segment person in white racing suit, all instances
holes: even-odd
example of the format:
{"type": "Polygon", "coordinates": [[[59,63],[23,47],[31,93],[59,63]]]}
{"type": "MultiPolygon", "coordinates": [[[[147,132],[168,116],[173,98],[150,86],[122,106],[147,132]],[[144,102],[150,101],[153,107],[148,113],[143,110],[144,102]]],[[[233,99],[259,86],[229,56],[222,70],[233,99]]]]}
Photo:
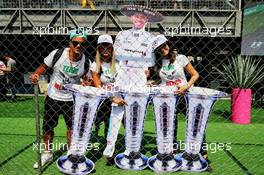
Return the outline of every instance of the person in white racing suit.
{"type": "MultiPolygon", "coordinates": [[[[120,88],[129,87],[138,88],[142,87],[146,85],[147,81],[148,68],[154,66],[155,62],[153,55],[152,45],[154,37],[151,33],[145,31],[145,27],[146,23],[151,22],[159,22],[163,20],[163,16],[159,13],[151,9],[142,6],[134,5],[130,5],[122,8],[121,13],[129,17],[133,23],[133,27],[128,30],[121,31],[117,34],[114,45],[116,61],[119,63],[120,69],[116,78],[115,86],[120,88]]],[[[112,109],[111,120],[107,137],[107,146],[103,153],[104,156],[108,157],[112,157],[115,149],[115,145],[117,138],[118,133],[124,113],[124,106],[113,106],[112,109]]],[[[122,97],[118,93],[117,96],[122,97]]],[[[127,151],[124,153],[129,154],[127,151]]]]}

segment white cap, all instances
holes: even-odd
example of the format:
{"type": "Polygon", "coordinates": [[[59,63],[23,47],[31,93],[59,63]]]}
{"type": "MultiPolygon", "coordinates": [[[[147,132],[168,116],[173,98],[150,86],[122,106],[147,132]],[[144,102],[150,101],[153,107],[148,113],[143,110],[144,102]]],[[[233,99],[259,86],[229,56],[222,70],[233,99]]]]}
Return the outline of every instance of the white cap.
{"type": "Polygon", "coordinates": [[[114,44],[113,43],[113,41],[111,36],[107,34],[103,34],[105,35],[101,35],[99,36],[97,44],[106,43],[114,44]]]}
{"type": "Polygon", "coordinates": [[[165,37],[165,36],[161,34],[162,35],[157,35],[154,40],[153,45],[153,50],[154,50],[169,40],[165,37]]]}

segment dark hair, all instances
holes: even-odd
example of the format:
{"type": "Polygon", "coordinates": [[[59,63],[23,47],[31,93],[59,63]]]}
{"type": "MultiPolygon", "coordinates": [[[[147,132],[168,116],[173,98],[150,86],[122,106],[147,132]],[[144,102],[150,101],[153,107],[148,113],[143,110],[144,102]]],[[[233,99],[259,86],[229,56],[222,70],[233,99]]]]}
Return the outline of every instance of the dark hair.
{"type": "Polygon", "coordinates": [[[0,61],[5,62],[5,60],[4,56],[2,57],[0,57],[0,61]]]}
{"type": "Polygon", "coordinates": [[[154,50],[155,60],[155,64],[156,70],[155,68],[156,72],[155,75],[154,74],[156,80],[155,80],[157,84],[159,84],[161,80],[160,75],[159,77],[159,72],[162,66],[162,61],[164,58],[161,53],[161,51],[160,51],[164,44],[167,44],[169,47],[168,60],[169,58],[170,64],[174,63],[174,62],[176,59],[176,53],[172,50],[174,50],[172,47],[172,43],[168,41],[167,42],[163,44],[154,50]]]}
{"type": "Polygon", "coordinates": [[[10,53],[6,53],[5,52],[4,57],[12,57],[10,53]]]}
{"type": "Polygon", "coordinates": [[[8,60],[5,58],[10,58],[14,60],[16,59],[10,54],[11,53],[6,52],[3,57],[5,60],[6,61],[8,60]]]}

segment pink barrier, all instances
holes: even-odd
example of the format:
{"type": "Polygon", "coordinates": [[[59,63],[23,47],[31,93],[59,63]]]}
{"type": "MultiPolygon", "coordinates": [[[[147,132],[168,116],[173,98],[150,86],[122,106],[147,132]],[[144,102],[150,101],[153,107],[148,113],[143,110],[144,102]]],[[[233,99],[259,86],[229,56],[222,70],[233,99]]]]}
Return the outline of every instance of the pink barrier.
{"type": "Polygon", "coordinates": [[[240,124],[250,124],[251,116],[251,99],[252,93],[251,89],[244,89],[234,88],[236,89],[232,89],[232,111],[231,120],[233,123],[240,124]]]}

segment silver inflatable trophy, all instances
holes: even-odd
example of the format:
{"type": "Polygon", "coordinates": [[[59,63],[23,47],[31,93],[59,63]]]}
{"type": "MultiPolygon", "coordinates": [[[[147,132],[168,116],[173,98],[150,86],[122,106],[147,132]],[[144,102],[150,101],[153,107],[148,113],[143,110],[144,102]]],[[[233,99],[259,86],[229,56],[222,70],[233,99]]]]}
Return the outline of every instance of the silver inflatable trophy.
{"type": "Polygon", "coordinates": [[[178,102],[179,97],[174,94],[178,87],[172,86],[164,86],[158,88],[159,93],[153,95],[153,100],[155,116],[156,128],[156,140],[157,144],[158,154],[148,159],[148,167],[158,173],[167,172],[174,172],[179,170],[182,164],[181,157],[173,154],[173,140],[175,127],[174,124],[174,118],[176,106],[178,102]]]}
{"type": "Polygon", "coordinates": [[[146,111],[146,107],[147,107],[150,90],[144,87],[140,88],[132,88],[128,87],[123,89],[126,91],[122,93],[127,104],[125,107],[125,121],[126,129],[125,142],[126,152],[119,154],[115,158],[115,162],[118,167],[122,169],[131,170],[140,170],[144,169],[148,166],[147,163],[148,158],[144,155],[140,153],[140,150],[143,133],[144,127],[144,123],[146,111]]]}
{"type": "Polygon", "coordinates": [[[226,96],[227,94],[223,92],[211,89],[198,87],[192,87],[186,95],[185,98],[188,105],[187,117],[186,124],[186,145],[184,153],[180,154],[182,161],[182,165],[181,170],[185,171],[200,172],[205,171],[208,167],[208,163],[202,156],[199,152],[201,148],[203,140],[209,115],[211,111],[212,107],[218,98],[226,96]]]}
{"type": "Polygon", "coordinates": [[[92,126],[94,119],[95,114],[101,97],[105,96],[105,92],[103,89],[99,89],[94,87],[68,84],[69,85],[64,85],[64,88],[71,92],[72,92],[74,101],[74,113],[72,133],[71,140],[70,150],[68,151],[68,155],[60,157],[57,161],[57,166],[61,172],[66,174],[77,175],[85,175],[89,173],[93,170],[95,166],[93,162],[85,157],[86,148],[86,144],[89,142],[91,133],[92,126]]]}

